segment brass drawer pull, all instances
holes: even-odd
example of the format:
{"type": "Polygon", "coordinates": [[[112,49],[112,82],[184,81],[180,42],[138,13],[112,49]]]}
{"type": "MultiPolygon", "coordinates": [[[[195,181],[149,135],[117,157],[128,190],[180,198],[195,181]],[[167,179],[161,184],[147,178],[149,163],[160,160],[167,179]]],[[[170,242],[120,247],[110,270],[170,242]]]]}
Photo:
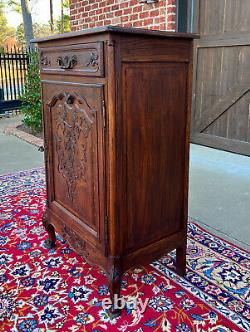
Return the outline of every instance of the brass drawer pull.
{"type": "Polygon", "coordinates": [[[58,62],[60,68],[63,69],[73,69],[77,64],[77,57],[78,56],[74,55],[70,57],[68,56],[63,57],[65,58],[61,57],[58,57],[56,61],[58,62]]]}

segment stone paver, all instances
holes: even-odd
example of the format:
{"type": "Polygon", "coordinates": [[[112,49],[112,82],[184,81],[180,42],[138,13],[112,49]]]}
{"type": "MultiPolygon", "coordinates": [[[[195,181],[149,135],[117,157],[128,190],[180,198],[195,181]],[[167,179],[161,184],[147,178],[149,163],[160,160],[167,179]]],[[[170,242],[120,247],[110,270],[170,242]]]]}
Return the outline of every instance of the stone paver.
{"type": "Polygon", "coordinates": [[[20,130],[16,127],[22,123],[21,121],[7,126],[4,128],[3,133],[7,135],[12,135],[17,137],[29,143],[38,147],[44,146],[43,145],[43,139],[39,138],[35,136],[20,130]]]}

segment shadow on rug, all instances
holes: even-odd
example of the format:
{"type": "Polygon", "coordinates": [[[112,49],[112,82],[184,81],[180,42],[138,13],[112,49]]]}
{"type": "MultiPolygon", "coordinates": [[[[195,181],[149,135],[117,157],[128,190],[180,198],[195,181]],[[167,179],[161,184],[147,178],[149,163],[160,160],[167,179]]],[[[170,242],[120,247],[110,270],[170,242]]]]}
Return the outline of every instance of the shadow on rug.
{"type": "Polygon", "coordinates": [[[66,243],[59,239],[56,249],[47,250],[43,245],[46,234],[40,222],[45,205],[45,189],[43,168],[0,177],[0,331],[21,331],[26,332],[37,331],[90,331],[94,332],[103,331],[175,331],[179,332],[202,331],[250,331],[250,323],[249,294],[250,290],[249,277],[249,254],[242,250],[206,232],[193,223],[189,222],[188,240],[187,273],[186,278],[180,278],[175,272],[175,251],[150,265],[131,270],[123,276],[122,293],[127,302],[127,308],[123,310],[122,317],[110,319],[100,302],[109,295],[104,272],[90,265],[72,251],[66,243]],[[144,301],[148,298],[148,304],[144,314],[130,305],[136,297],[144,301]]]}

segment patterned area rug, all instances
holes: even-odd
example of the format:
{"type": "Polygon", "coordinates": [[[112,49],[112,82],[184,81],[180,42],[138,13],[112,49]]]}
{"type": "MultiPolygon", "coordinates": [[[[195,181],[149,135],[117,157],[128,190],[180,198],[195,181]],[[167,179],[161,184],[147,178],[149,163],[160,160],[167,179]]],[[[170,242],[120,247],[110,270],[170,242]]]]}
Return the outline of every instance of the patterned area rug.
{"type": "Polygon", "coordinates": [[[37,331],[90,331],[94,332],[103,331],[169,331],[183,332],[198,331],[250,331],[249,286],[249,254],[242,250],[206,232],[192,222],[189,223],[188,239],[187,273],[186,278],[180,278],[175,272],[175,252],[171,253],[149,265],[132,270],[124,275],[122,285],[122,294],[128,303],[120,318],[110,318],[106,311],[102,309],[101,301],[108,296],[107,280],[104,273],[97,268],[91,266],[75,253],[60,238],[56,248],[48,251],[43,245],[46,234],[41,224],[41,218],[45,204],[45,189],[43,168],[0,177],[0,331],[21,331],[26,332],[37,331]],[[133,298],[149,299],[148,305],[144,313],[130,306],[133,298]]]}

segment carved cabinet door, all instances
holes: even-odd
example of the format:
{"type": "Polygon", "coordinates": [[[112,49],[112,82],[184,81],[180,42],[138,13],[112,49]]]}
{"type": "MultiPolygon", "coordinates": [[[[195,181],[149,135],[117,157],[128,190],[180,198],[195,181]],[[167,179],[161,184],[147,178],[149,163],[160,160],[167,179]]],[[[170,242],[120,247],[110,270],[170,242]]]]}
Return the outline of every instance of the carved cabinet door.
{"type": "Polygon", "coordinates": [[[103,88],[101,84],[86,84],[43,81],[42,85],[44,117],[45,145],[45,151],[47,174],[47,194],[49,210],[56,220],[60,220],[59,225],[64,233],[71,232],[78,234],[84,239],[96,246],[103,244],[104,234],[103,224],[104,214],[104,185],[103,181],[104,159],[103,155],[104,129],[102,106],[103,102],[103,88]]]}

